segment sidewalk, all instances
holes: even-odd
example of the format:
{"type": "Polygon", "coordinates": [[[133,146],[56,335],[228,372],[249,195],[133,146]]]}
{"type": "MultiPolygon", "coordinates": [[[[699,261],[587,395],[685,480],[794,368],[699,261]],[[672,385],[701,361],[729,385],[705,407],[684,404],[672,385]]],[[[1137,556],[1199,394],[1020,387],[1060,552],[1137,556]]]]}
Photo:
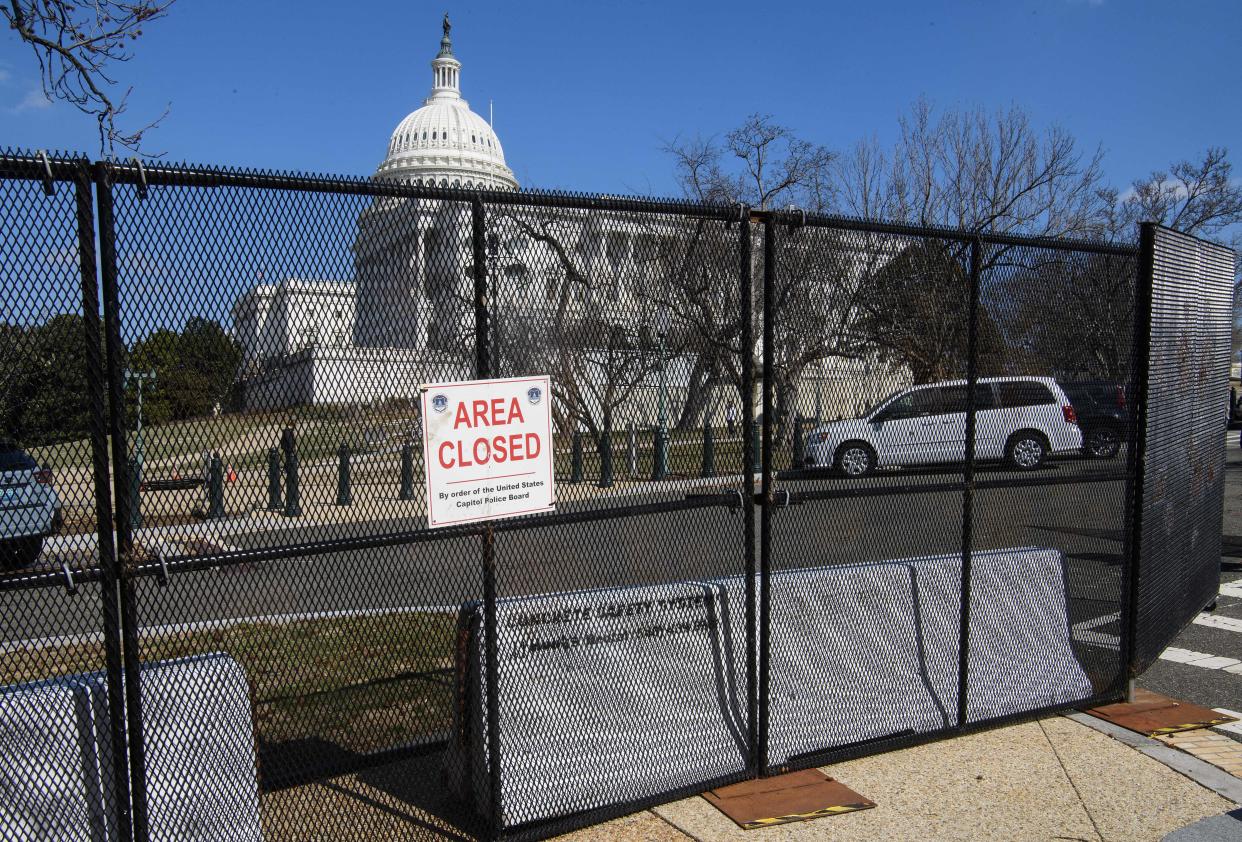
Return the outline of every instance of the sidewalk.
{"type": "MultiPolygon", "coordinates": [[[[827,772],[878,805],[875,809],[744,832],[700,797],[686,799],[561,837],[576,842],[600,842],[604,840],[743,840],[761,842],[776,840],[911,840],[915,842],[950,840],[1089,840],[1101,842],[1157,842],[1178,829],[1176,842],[1242,839],[1242,818],[1220,817],[1240,806],[1143,752],[1069,717],[1056,716],[1033,722],[1014,725],[825,767],[827,772]]],[[[1217,771],[1233,793],[1242,798],[1242,781],[1217,771]]]]}

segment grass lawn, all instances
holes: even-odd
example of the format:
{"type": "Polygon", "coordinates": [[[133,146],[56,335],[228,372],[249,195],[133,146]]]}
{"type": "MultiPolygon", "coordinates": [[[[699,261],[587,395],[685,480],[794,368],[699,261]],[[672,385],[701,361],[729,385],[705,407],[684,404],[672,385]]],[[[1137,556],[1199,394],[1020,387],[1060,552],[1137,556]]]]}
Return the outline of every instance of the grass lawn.
{"type": "MultiPolygon", "coordinates": [[[[154,661],[210,652],[227,652],[245,668],[254,702],[256,735],[261,745],[301,740],[327,741],[353,752],[364,753],[402,745],[423,736],[445,732],[451,727],[452,671],[430,676],[418,674],[452,669],[456,618],[449,614],[405,613],[280,623],[243,623],[225,628],[144,636],[142,660],[154,661]]],[[[85,643],[14,652],[0,657],[0,682],[7,684],[103,668],[102,645],[85,643]]]]}

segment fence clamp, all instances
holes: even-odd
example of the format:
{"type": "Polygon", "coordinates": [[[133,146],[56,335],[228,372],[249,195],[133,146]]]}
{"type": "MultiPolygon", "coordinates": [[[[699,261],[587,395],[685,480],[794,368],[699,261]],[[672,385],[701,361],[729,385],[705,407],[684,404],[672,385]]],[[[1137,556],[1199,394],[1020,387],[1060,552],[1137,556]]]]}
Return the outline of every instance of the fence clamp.
{"type": "Polygon", "coordinates": [[[169,577],[165,554],[162,546],[156,550],[156,555],[159,566],[158,582],[161,587],[166,587],[169,583],[169,577]]]}
{"type": "Polygon", "coordinates": [[[43,183],[44,191],[47,196],[53,196],[55,193],[55,183],[49,158],[45,150],[41,149],[37,152],[38,159],[42,162],[44,170],[43,183]]]}
{"type": "Polygon", "coordinates": [[[776,489],[776,494],[784,494],[784,501],[780,508],[788,508],[791,504],[792,495],[790,490],[786,488],[782,489],[776,489]]]}
{"type": "Polygon", "coordinates": [[[72,573],[67,560],[62,560],[61,565],[61,570],[64,576],[67,594],[76,595],[78,592],[78,587],[73,579],[72,573]]]}
{"type": "Polygon", "coordinates": [[[139,199],[145,199],[147,194],[147,189],[148,185],[145,171],[141,159],[135,156],[131,159],[134,163],[138,171],[139,179],[138,186],[138,195],[139,199]]]}

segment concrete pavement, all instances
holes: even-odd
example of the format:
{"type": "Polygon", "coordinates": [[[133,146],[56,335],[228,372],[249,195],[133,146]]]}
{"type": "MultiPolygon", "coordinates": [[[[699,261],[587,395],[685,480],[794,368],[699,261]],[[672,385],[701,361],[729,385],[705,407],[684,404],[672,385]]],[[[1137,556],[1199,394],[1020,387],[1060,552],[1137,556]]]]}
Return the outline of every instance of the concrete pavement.
{"type": "Polygon", "coordinates": [[[875,809],[746,832],[698,796],[563,837],[576,842],[640,839],[729,840],[768,842],[779,840],[1014,840],[1091,840],[1095,842],[1156,842],[1177,831],[1176,842],[1213,839],[1181,830],[1208,818],[1214,820],[1203,832],[1242,829],[1242,823],[1227,817],[1238,805],[1136,749],[1072,718],[1052,717],[829,766],[824,771],[879,804],[875,809]]]}

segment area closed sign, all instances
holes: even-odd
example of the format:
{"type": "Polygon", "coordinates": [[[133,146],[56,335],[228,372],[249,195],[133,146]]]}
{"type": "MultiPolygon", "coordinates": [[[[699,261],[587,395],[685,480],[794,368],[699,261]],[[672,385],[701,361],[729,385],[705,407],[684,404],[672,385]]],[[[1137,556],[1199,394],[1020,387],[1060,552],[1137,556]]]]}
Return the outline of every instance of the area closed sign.
{"type": "Polygon", "coordinates": [[[429,525],[433,528],[554,510],[554,445],[552,436],[550,379],[546,376],[525,377],[432,384],[422,388],[423,445],[429,525]]]}

